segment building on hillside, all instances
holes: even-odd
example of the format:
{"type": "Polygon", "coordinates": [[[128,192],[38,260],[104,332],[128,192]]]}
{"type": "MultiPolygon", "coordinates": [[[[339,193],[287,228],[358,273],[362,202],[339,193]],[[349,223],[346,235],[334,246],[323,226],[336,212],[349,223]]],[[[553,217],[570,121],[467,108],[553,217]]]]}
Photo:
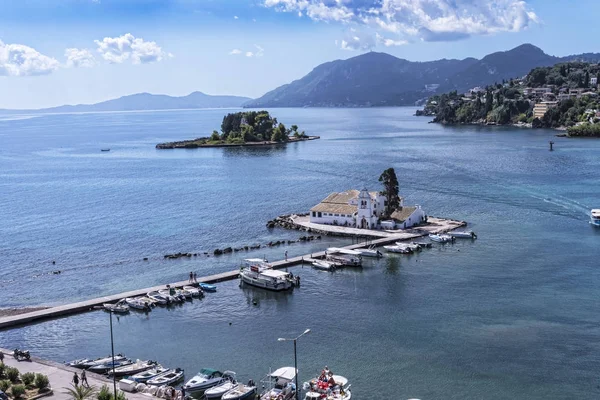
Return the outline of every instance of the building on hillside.
{"type": "Polygon", "coordinates": [[[404,206],[402,197],[400,200],[400,207],[392,213],[389,219],[382,219],[387,205],[387,197],[378,192],[371,192],[364,190],[350,190],[338,193],[332,193],[311,209],[309,214],[311,223],[342,226],[364,229],[405,229],[422,222],[427,218],[420,206],[404,206]]]}
{"type": "Polygon", "coordinates": [[[590,77],[590,86],[596,86],[598,83],[598,78],[596,77],[590,77]]]}
{"type": "Polygon", "coordinates": [[[538,103],[534,106],[533,113],[533,117],[536,118],[543,118],[546,113],[550,108],[554,107],[559,103],[556,101],[546,101],[538,103]]]}

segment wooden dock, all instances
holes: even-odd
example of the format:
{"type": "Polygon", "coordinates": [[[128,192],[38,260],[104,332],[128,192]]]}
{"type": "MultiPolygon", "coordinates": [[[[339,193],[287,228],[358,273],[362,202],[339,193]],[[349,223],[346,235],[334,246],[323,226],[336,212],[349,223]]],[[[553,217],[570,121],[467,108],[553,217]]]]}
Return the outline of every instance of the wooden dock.
{"type": "MultiPolygon", "coordinates": [[[[128,297],[142,296],[153,290],[166,289],[166,284],[97,298],[88,300],[49,308],[17,315],[0,318],[0,330],[1,330],[44,320],[93,310],[95,306],[99,306],[105,303],[115,302],[128,297]]],[[[271,262],[272,268],[279,269],[286,268],[306,262],[310,259],[320,259],[325,257],[325,251],[322,251],[295,257],[291,257],[286,260],[271,262]]],[[[410,234],[404,233],[370,241],[369,240],[368,245],[381,246],[400,240],[408,240],[427,235],[427,232],[415,232],[410,234]]],[[[239,270],[235,270],[198,278],[198,283],[213,283],[237,279],[239,275],[239,270]]],[[[187,280],[169,284],[172,287],[180,288],[191,283],[187,280]]],[[[342,247],[346,249],[355,249],[363,247],[368,243],[363,243],[365,242],[342,247]]]]}

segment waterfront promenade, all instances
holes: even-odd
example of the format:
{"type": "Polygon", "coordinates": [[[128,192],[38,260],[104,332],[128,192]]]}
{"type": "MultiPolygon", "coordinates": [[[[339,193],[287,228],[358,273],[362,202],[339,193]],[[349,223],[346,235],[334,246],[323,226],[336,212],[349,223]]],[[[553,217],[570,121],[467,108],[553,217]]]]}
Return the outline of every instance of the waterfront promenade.
{"type": "MultiPolygon", "coordinates": [[[[40,373],[48,376],[53,393],[42,398],[61,400],[72,400],[72,396],[66,393],[66,388],[70,388],[73,376],[75,372],[80,376],[81,370],[73,368],[54,362],[37,358],[32,356],[31,361],[18,361],[13,357],[12,352],[6,349],[0,349],[4,354],[4,363],[8,366],[17,368],[21,374],[30,372],[35,373],[40,373]]],[[[113,384],[112,380],[87,370],[86,375],[90,386],[94,387],[98,390],[105,384],[109,386],[112,394],[113,384]]],[[[126,393],[127,400],[147,400],[152,397],[138,393],[126,393]]]]}
{"type": "MultiPolygon", "coordinates": [[[[152,287],[134,290],[54,307],[0,318],[0,330],[14,327],[44,320],[92,310],[97,306],[107,303],[116,302],[124,298],[142,296],[151,291],[165,289],[167,284],[152,287]]],[[[398,241],[409,240],[424,236],[430,233],[446,232],[465,225],[465,222],[435,218],[431,223],[419,230],[401,231],[377,231],[369,230],[368,235],[373,232],[378,233],[381,237],[370,241],[367,243],[378,247],[398,241]]],[[[298,265],[313,259],[319,259],[325,257],[325,250],[272,262],[271,265],[276,269],[281,269],[298,265]]],[[[236,279],[239,275],[239,269],[235,270],[198,278],[198,283],[214,283],[236,279]]],[[[319,229],[335,229],[337,233],[345,234],[349,236],[354,236],[360,233],[364,235],[367,230],[335,226],[325,226],[319,225],[319,229]]],[[[191,283],[187,280],[168,284],[172,287],[180,288],[191,283]]],[[[344,249],[353,249],[364,247],[366,242],[345,246],[344,249]]]]}

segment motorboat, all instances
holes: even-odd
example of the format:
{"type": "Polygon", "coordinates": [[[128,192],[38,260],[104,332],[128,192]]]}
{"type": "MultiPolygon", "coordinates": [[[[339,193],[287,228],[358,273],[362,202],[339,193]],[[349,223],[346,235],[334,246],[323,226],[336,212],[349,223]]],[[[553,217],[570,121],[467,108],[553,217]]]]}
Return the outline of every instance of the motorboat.
{"type": "Polygon", "coordinates": [[[376,258],[383,257],[383,253],[378,250],[375,246],[371,246],[367,248],[359,248],[354,250],[359,253],[363,257],[374,257],[376,258]]]}
{"type": "MultiPolygon", "coordinates": [[[[115,367],[114,372],[114,377],[131,376],[136,374],[151,369],[158,364],[154,361],[150,360],[144,361],[138,359],[134,363],[117,367],[115,367]]],[[[113,375],[113,370],[109,369],[107,373],[109,375],[113,375]]]]}
{"type": "Polygon", "coordinates": [[[147,370],[135,374],[129,377],[137,382],[144,383],[151,379],[156,377],[169,371],[169,368],[163,367],[158,364],[147,370]]]}
{"type": "Polygon", "coordinates": [[[306,392],[304,400],[317,400],[321,399],[342,400],[350,400],[351,396],[350,385],[348,383],[348,379],[339,375],[334,375],[329,371],[327,374],[324,370],[319,377],[315,378],[310,381],[303,384],[303,388],[306,392]]]}
{"type": "Polygon", "coordinates": [[[182,290],[185,292],[189,292],[192,297],[201,297],[203,294],[202,289],[201,289],[197,287],[189,286],[183,286],[182,290]]]}
{"type": "MultiPolygon", "coordinates": [[[[113,359],[112,355],[107,357],[94,359],[95,360],[89,360],[86,362],[82,361],[79,365],[78,367],[82,369],[86,369],[99,364],[104,364],[112,361],[113,359]]],[[[118,354],[114,356],[114,361],[119,361],[126,360],[127,358],[121,354],[118,354]]]]}
{"type": "Polygon", "coordinates": [[[420,251],[421,250],[421,246],[418,244],[410,242],[411,243],[400,242],[396,242],[395,245],[402,247],[404,247],[408,249],[412,252],[420,251]]]}
{"type": "Polygon", "coordinates": [[[225,371],[228,375],[226,380],[219,384],[208,389],[204,393],[204,398],[209,399],[221,399],[224,394],[235,387],[237,384],[235,377],[235,373],[231,371],[225,371]]]}
{"type": "Polygon", "coordinates": [[[108,373],[108,371],[116,368],[133,364],[133,361],[129,359],[125,359],[123,360],[116,360],[113,362],[112,360],[108,362],[91,366],[88,370],[95,373],[102,374],[108,373]]]}
{"type": "Polygon", "coordinates": [[[265,388],[260,396],[260,400],[268,400],[275,399],[288,400],[295,399],[296,389],[293,382],[297,372],[294,367],[282,367],[273,372],[269,373],[266,377],[261,380],[261,384],[265,388]]]}
{"type": "Polygon", "coordinates": [[[191,392],[204,391],[215,386],[219,385],[223,383],[231,378],[234,379],[235,377],[235,373],[230,371],[221,372],[213,369],[207,368],[203,369],[191,379],[183,386],[187,392],[191,392]]]}
{"type": "Polygon", "coordinates": [[[147,297],[155,301],[157,304],[162,305],[167,305],[169,302],[170,296],[166,297],[161,294],[157,291],[152,291],[147,293],[147,297]]]}
{"type": "Polygon", "coordinates": [[[191,300],[193,296],[192,295],[189,291],[181,289],[175,289],[175,294],[181,298],[182,298],[185,300],[191,300]]]}
{"type": "Polygon", "coordinates": [[[167,289],[162,289],[158,290],[158,293],[165,298],[166,298],[169,303],[178,303],[184,301],[180,297],[176,295],[176,293],[169,288],[167,289]]]}
{"type": "Polygon", "coordinates": [[[397,245],[391,245],[383,246],[383,248],[387,251],[392,253],[407,254],[411,254],[412,250],[409,248],[405,246],[400,246],[396,244],[397,245]]]}
{"type": "Polygon", "coordinates": [[[199,287],[204,291],[211,292],[216,292],[217,290],[217,286],[215,285],[210,284],[206,283],[199,283],[199,287]]]}
{"type": "Polygon", "coordinates": [[[84,368],[84,364],[89,362],[92,360],[88,359],[76,359],[78,360],[73,360],[65,364],[70,367],[83,369],[84,368]]]}
{"type": "Polygon", "coordinates": [[[130,298],[124,298],[126,303],[130,308],[145,311],[151,311],[151,306],[148,302],[138,298],[134,298],[128,297],[130,298]]]}
{"type": "Polygon", "coordinates": [[[477,235],[472,231],[458,231],[454,232],[450,232],[450,236],[456,238],[476,239],[477,237],[477,235]]]}
{"type": "Polygon", "coordinates": [[[143,296],[136,298],[139,300],[143,302],[147,303],[152,307],[157,307],[155,306],[159,303],[154,299],[152,299],[146,295],[147,296],[143,296]]]}
{"type": "Polygon", "coordinates": [[[121,300],[122,301],[120,301],[116,303],[104,303],[103,306],[104,310],[115,313],[121,314],[125,314],[129,312],[129,307],[127,303],[121,300]]]}
{"type": "Polygon", "coordinates": [[[334,263],[328,261],[322,260],[316,260],[311,263],[314,268],[317,269],[327,271],[335,271],[336,267],[334,263]]]}
{"type": "Polygon", "coordinates": [[[294,285],[294,281],[291,274],[288,272],[272,269],[272,266],[262,259],[257,258],[253,259],[248,259],[244,260],[244,265],[240,270],[240,280],[245,283],[254,286],[270,290],[277,291],[290,290],[294,285]]]}
{"type": "Polygon", "coordinates": [[[109,152],[110,150],[110,148],[103,148],[102,147],[101,152],[109,152]]]}
{"type": "Polygon", "coordinates": [[[595,226],[600,226],[600,209],[592,209],[590,215],[590,223],[595,226]]]}
{"type": "Polygon", "coordinates": [[[361,253],[355,250],[351,250],[342,248],[336,248],[332,247],[327,249],[326,253],[326,260],[342,266],[362,266],[362,258],[361,253]]]}
{"type": "Polygon", "coordinates": [[[433,242],[444,243],[450,242],[453,240],[452,236],[444,234],[429,234],[428,236],[430,240],[435,241],[433,242]]]}
{"type": "Polygon", "coordinates": [[[184,376],[184,372],[183,369],[177,368],[178,369],[168,371],[162,374],[156,376],[146,381],[147,385],[160,386],[171,385],[178,382],[182,380],[184,376]]]}
{"type": "Polygon", "coordinates": [[[237,400],[254,399],[256,396],[257,388],[254,382],[250,381],[248,385],[240,383],[236,385],[222,396],[222,400],[237,400]]]}

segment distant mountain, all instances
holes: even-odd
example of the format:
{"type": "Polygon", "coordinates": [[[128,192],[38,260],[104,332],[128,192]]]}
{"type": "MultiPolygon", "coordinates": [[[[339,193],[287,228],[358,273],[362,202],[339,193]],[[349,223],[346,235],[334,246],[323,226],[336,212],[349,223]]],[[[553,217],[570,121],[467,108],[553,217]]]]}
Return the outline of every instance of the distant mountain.
{"type": "Polygon", "coordinates": [[[179,97],[164,95],[157,95],[146,93],[142,93],[125,96],[115,99],[93,104],[67,105],[50,108],[34,110],[0,110],[0,112],[45,112],[49,113],[72,112],[126,111],[143,110],[159,110],[180,109],[213,108],[239,107],[250,100],[250,98],[237,96],[218,96],[208,95],[197,91],[185,96],[179,97]]]}
{"type": "Polygon", "coordinates": [[[563,61],[576,60],[600,60],[600,54],[590,53],[559,58],[548,55],[537,47],[530,44],[525,44],[508,51],[492,53],[480,60],[469,58],[462,60],[441,60],[426,62],[412,62],[384,53],[371,52],[344,60],[337,60],[319,65],[303,78],[277,88],[256,99],[246,103],[244,107],[295,107],[380,106],[411,105],[436,93],[442,93],[451,90],[465,91],[476,86],[482,86],[525,75],[533,68],[540,66],[549,66],[563,61]]]}

